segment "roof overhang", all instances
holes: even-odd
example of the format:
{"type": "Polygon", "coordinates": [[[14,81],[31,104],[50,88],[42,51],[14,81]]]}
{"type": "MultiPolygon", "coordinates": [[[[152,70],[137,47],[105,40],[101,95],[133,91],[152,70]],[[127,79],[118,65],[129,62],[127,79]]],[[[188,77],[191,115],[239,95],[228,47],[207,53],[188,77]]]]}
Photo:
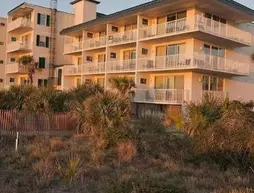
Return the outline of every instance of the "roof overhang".
{"type": "MultiPolygon", "coordinates": [[[[84,1],[82,0],[75,0],[73,1],[69,4],[73,5],[81,1],[84,1]]],[[[96,4],[100,4],[100,2],[95,0],[85,0],[96,4]]]]}
{"type": "Polygon", "coordinates": [[[113,23],[120,19],[123,21],[128,20],[136,15],[143,15],[149,17],[153,17],[159,14],[162,15],[164,11],[168,13],[171,11],[175,11],[189,8],[194,7],[201,10],[205,12],[209,12],[223,17],[226,19],[235,21],[239,23],[243,22],[247,22],[254,21],[254,10],[251,9],[243,5],[232,0],[155,0],[127,9],[111,14],[105,16],[100,18],[77,25],[64,29],[59,33],[62,35],[67,35],[77,31],[83,30],[90,29],[97,25],[105,25],[108,23],[113,23]]]}
{"type": "Polygon", "coordinates": [[[21,4],[14,8],[8,12],[8,15],[11,16],[21,17],[26,15],[32,12],[34,9],[26,3],[25,2],[21,4]]]}

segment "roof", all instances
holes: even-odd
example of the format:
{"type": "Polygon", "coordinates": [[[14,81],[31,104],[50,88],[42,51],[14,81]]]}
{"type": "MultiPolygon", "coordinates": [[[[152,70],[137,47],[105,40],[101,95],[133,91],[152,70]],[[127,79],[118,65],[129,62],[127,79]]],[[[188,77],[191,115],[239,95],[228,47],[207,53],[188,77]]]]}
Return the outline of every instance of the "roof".
{"type": "MultiPolygon", "coordinates": [[[[31,4],[29,3],[24,2],[20,4],[12,9],[8,12],[8,15],[15,11],[16,10],[24,5],[27,5],[39,7],[47,9],[51,9],[48,7],[42,6],[34,4],[31,4]]],[[[59,10],[56,11],[68,14],[73,14],[71,13],[59,10]]]]}
{"type": "MultiPolygon", "coordinates": [[[[86,0],[93,3],[100,4],[100,2],[95,0],[86,0]]],[[[74,1],[70,3],[72,5],[81,1],[83,0],[74,0],[74,1]]]]}
{"type": "MultiPolygon", "coordinates": [[[[105,15],[101,17],[97,17],[96,19],[80,24],[70,27],[63,29],[60,33],[61,35],[66,34],[84,29],[85,28],[98,24],[100,24],[119,17],[127,15],[134,14],[138,12],[142,11],[161,5],[165,3],[168,3],[168,0],[154,0],[149,2],[132,7],[124,10],[107,15],[105,15]]],[[[254,10],[243,5],[233,0],[216,0],[222,3],[226,4],[240,10],[248,13],[254,16],[254,10]]],[[[79,0],[75,0],[77,1],[79,0]]]]}

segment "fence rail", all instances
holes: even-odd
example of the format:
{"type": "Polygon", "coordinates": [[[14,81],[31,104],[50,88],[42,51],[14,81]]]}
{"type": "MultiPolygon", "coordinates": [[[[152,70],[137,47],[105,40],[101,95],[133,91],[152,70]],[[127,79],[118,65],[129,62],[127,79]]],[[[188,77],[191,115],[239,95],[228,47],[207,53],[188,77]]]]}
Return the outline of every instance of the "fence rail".
{"type": "Polygon", "coordinates": [[[15,135],[17,131],[22,135],[62,135],[70,133],[74,131],[75,127],[75,122],[68,113],[63,113],[52,114],[38,113],[25,112],[15,111],[8,111],[0,110],[0,134],[5,135],[15,135]]]}

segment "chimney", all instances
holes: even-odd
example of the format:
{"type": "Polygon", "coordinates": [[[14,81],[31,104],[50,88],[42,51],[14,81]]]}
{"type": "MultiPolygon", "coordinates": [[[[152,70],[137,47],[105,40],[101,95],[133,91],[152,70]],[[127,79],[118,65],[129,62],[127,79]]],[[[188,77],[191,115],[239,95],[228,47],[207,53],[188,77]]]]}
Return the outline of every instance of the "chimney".
{"type": "Polygon", "coordinates": [[[74,21],[75,26],[76,25],[96,19],[97,7],[97,5],[101,2],[94,0],[76,0],[70,3],[73,7],[74,21]]]}

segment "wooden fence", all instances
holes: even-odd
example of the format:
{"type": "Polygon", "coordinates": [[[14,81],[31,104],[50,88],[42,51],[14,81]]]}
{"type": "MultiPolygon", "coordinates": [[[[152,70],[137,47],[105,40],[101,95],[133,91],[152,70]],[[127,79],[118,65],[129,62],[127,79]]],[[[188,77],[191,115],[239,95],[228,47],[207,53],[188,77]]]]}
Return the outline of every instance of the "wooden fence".
{"type": "Polygon", "coordinates": [[[15,111],[6,111],[0,110],[0,134],[11,135],[16,135],[17,131],[22,135],[57,135],[70,133],[74,131],[75,127],[75,122],[68,113],[50,113],[52,114],[38,113],[25,112],[15,111]]]}

